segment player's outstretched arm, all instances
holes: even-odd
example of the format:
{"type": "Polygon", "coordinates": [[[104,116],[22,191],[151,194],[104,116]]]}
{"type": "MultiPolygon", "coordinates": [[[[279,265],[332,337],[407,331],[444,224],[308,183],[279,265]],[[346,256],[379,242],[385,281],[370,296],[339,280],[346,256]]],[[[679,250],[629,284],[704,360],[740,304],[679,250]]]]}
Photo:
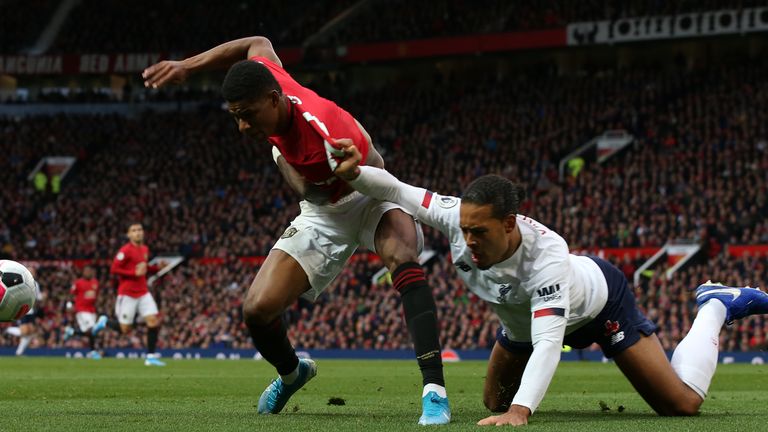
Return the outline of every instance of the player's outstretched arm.
{"type": "Polygon", "coordinates": [[[190,74],[200,70],[227,68],[238,61],[255,56],[264,57],[283,67],[269,39],[259,36],[254,36],[227,42],[195,56],[179,61],[162,61],[145,69],[142,74],[145,87],[158,88],[168,84],[178,84],[184,82],[190,74]]]}
{"type": "Polygon", "coordinates": [[[354,188],[364,194],[380,200],[393,202],[401,206],[412,214],[416,215],[422,203],[426,190],[402,182],[384,169],[368,166],[360,166],[361,154],[351,139],[335,139],[335,144],[344,151],[344,159],[340,161],[335,171],[336,175],[346,181],[354,188]]]}

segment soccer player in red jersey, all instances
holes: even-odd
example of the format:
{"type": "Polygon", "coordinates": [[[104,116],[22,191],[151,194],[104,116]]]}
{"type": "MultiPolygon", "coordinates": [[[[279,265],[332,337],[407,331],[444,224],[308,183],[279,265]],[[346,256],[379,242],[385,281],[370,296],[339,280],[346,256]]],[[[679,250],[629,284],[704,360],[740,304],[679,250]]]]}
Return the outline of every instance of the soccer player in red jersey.
{"type": "Polygon", "coordinates": [[[298,359],[289,340],[281,317],[284,310],[302,296],[312,301],[332,282],[359,245],[375,250],[392,273],[394,286],[401,295],[407,324],[423,379],[421,424],[444,424],[450,422],[450,411],[444,381],[435,302],[418,259],[423,240],[420,229],[411,217],[397,205],[368,198],[358,193],[333,174],[344,153],[333,146],[334,138],[351,138],[363,151],[365,164],[384,167],[383,159],[372,144],[370,136],[354,117],[331,101],[300,85],[285,71],[269,40],[262,37],[251,37],[228,42],[196,56],[180,61],[163,61],[146,69],[143,74],[146,87],[158,88],[166,84],[183,82],[189,74],[199,70],[231,66],[222,86],[223,95],[240,131],[260,143],[269,142],[272,146],[273,158],[283,176],[302,197],[301,212],[276,242],[249,289],[243,307],[244,319],[257,349],[281,374],[262,394],[258,406],[259,413],[279,413],[292,395],[317,373],[313,360],[298,359]]]}
{"type": "MultiPolygon", "coordinates": [[[[98,361],[101,357],[100,353],[95,349],[95,335],[104,327],[103,323],[98,327],[96,327],[97,322],[96,303],[98,296],[99,285],[98,280],[95,276],[95,271],[92,266],[86,265],[83,269],[82,276],[74,281],[69,293],[75,297],[74,306],[75,316],[78,326],[79,331],[76,332],[72,327],[67,327],[65,331],[65,340],[75,334],[84,335],[88,338],[90,351],[87,356],[98,361]]],[[[102,321],[106,320],[105,316],[102,321]]]]}
{"type": "Polygon", "coordinates": [[[122,246],[112,262],[111,273],[117,275],[119,279],[117,303],[115,307],[119,328],[113,321],[106,324],[112,328],[118,328],[122,334],[128,334],[131,330],[137,311],[145,321],[147,326],[147,354],[144,365],[151,366],[165,366],[164,362],[160,361],[156,352],[156,347],[160,324],[157,304],[148,289],[146,272],[156,270],[148,267],[149,249],[144,243],[144,231],[141,223],[131,223],[128,228],[127,235],[129,242],[122,246]]]}

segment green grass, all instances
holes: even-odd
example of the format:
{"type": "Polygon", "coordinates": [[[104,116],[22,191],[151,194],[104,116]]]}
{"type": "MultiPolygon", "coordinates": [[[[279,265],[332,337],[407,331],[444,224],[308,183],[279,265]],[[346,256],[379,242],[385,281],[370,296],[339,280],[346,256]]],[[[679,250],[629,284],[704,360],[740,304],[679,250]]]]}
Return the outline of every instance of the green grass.
{"type": "MultiPolygon", "coordinates": [[[[155,431],[170,430],[193,431],[378,431],[425,430],[415,424],[420,414],[420,377],[414,361],[349,361],[319,360],[319,374],[308,386],[295,395],[281,415],[260,416],[255,413],[258,396],[274,374],[268,363],[255,361],[169,360],[166,368],[146,368],[141,361],[108,359],[99,362],[82,359],[40,358],[7,358],[0,358],[0,431],[155,431]],[[330,397],[344,398],[345,406],[327,405],[330,397]]],[[[614,365],[594,363],[562,363],[544,401],[526,429],[530,431],[728,431],[749,431],[768,430],[768,371],[765,366],[743,365],[720,365],[701,415],[693,418],[658,418],[635,392],[614,365]],[[612,408],[601,412],[600,400],[612,408]]],[[[474,424],[489,414],[481,404],[485,362],[464,362],[445,365],[454,422],[444,430],[485,430],[474,424]]]]}

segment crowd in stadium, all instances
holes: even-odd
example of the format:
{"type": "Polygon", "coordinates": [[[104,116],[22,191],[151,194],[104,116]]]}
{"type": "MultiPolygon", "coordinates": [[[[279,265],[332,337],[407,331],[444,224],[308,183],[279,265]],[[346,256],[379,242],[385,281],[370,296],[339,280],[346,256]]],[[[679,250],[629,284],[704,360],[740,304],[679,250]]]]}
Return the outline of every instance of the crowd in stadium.
{"type": "MultiPolygon", "coordinates": [[[[767,257],[730,257],[728,245],[768,243],[768,93],[766,61],[686,65],[683,58],[680,64],[616,70],[591,70],[589,75],[560,75],[547,64],[522,72],[507,70],[438,75],[419,84],[406,80],[360,91],[343,89],[343,79],[315,83],[320,93],[338,102],[364,124],[383,155],[389,170],[406,182],[455,196],[479,174],[498,173],[525,183],[529,197],[520,211],[558,231],[576,252],[615,247],[659,247],[672,238],[695,239],[705,247],[699,258],[666,281],[663,266],[634,287],[641,308],[658,324],[664,349],[673,349],[689,328],[697,306],[689,290],[708,279],[736,285],[768,286],[767,257]],[[577,146],[610,129],[624,129],[636,138],[631,146],[604,164],[590,163],[560,179],[558,162],[577,146]]],[[[264,256],[298,211],[296,197],[275,169],[267,147],[241,138],[216,93],[200,90],[147,91],[126,86],[122,96],[90,90],[40,94],[39,102],[70,102],[204,100],[197,109],[126,116],[114,114],[68,114],[0,118],[0,200],[0,258],[34,260],[95,259],[101,289],[99,312],[113,314],[115,280],[108,274],[109,262],[124,240],[127,220],[142,220],[151,251],[190,258],[154,285],[163,321],[160,348],[203,347],[252,348],[242,320],[241,301],[258,267],[237,257],[264,256]],[[59,190],[37,190],[27,176],[42,157],[72,155],[78,160],[59,190]]],[[[238,36],[267,35],[277,48],[299,46],[335,18],[340,18],[319,44],[367,43],[484,33],[559,28],[571,22],[758,6],[762,3],[750,0],[720,0],[665,2],[651,0],[555,2],[437,0],[428,9],[403,0],[383,2],[343,0],[250,3],[241,1],[208,2],[179,0],[114,2],[104,9],[97,0],[84,0],[75,6],[47,53],[131,52],[197,52],[238,36]]],[[[353,348],[398,349],[411,346],[397,294],[385,280],[371,281],[382,264],[363,251],[316,303],[301,302],[288,311],[290,339],[300,348],[353,348]]],[[[426,245],[437,256],[425,265],[437,302],[444,348],[491,348],[498,325],[490,308],[464,288],[448,259],[447,239],[425,226],[426,245]]],[[[69,291],[78,269],[45,264],[37,273],[46,297],[39,305],[38,335],[32,346],[83,346],[79,337],[63,341],[63,328],[73,323],[69,291]]],[[[12,53],[32,46],[60,4],[52,0],[12,1],[0,3],[0,46],[12,53]]],[[[768,325],[762,315],[741,320],[721,333],[723,351],[763,349],[768,325]]],[[[143,346],[141,325],[130,338],[105,330],[99,344],[103,347],[143,346]]],[[[630,278],[645,259],[626,255],[612,260],[630,278]]],[[[0,346],[15,345],[15,338],[0,331],[0,346]]]]}
{"type": "MultiPolygon", "coordinates": [[[[768,116],[765,83],[759,79],[767,72],[765,63],[738,68],[664,72],[639,71],[586,78],[540,77],[478,77],[473,81],[450,80],[417,90],[403,87],[353,95],[340,102],[360,118],[385,154],[389,169],[406,181],[454,196],[476,176],[493,171],[526,182],[530,197],[521,211],[545,223],[565,236],[572,248],[661,246],[668,238],[704,238],[714,254],[728,244],[768,243],[768,222],[760,216],[768,213],[765,174],[768,163],[768,116]],[[602,166],[594,164],[559,181],[557,163],[577,143],[583,143],[609,129],[626,129],[636,137],[633,147],[602,166]]],[[[149,113],[134,118],[115,115],[4,118],[1,145],[13,169],[1,172],[5,183],[16,185],[21,194],[5,198],[1,247],[8,254],[46,259],[69,258],[110,258],[124,231],[124,221],[137,217],[147,225],[152,250],[192,256],[264,255],[297,211],[296,196],[277,174],[266,147],[240,138],[233,121],[215,103],[191,112],[149,113]],[[73,155],[80,159],[58,196],[37,197],[26,177],[39,158],[56,153],[73,155]]],[[[430,235],[430,244],[444,244],[440,236],[430,235]]]]}
{"type": "MultiPolygon", "coordinates": [[[[737,285],[765,285],[766,258],[731,259],[725,253],[729,244],[768,243],[766,170],[768,166],[768,88],[760,78],[767,72],[764,63],[735,68],[651,69],[620,73],[606,72],[589,77],[559,77],[547,74],[511,76],[473,75],[473,80],[447,76],[419,89],[398,84],[379,90],[349,94],[336,90],[335,98],[367,126],[391,170],[403,180],[454,195],[476,176],[493,171],[526,182],[530,198],[521,211],[559,231],[576,251],[608,247],[660,246],[670,237],[703,239],[705,261],[682,269],[670,282],[658,274],[635,289],[641,306],[661,327],[660,339],[670,349],[684,336],[696,308],[689,290],[709,278],[737,285]],[[625,129],[637,137],[631,148],[602,165],[591,164],[559,181],[556,164],[569,150],[608,129],[625,129]]],[[[100,260],[101,312],[112,313],[115,287],[107,272],[108,262],[123,241],[126,220],[143,220],[150,248],[157,252],[224,259],[224,265],[203,264],[193,260],[170,273],[154,287],[164,319],[160,347],[251,347],[240,314],[241,298],[258,268],[234,257],[264,255],[297,212],[297,198],[277,173],[267,148],[240,138],[233,122],[215,101],[191,112],[149,113],[134,118],[114,115],[71,115],[2,119],[0,150],[9,156],[0,171],[4,184],[18,187],[4,189],[0,235],[3,256],[18,259],[86,258],[100,260]],[[41,157],[55,154],[75,155],[79,160],[58,194],[37,192],[25,177],[41,157]]],[[[408,348],[409,342],[396,292],[387,284],[369,282],[382,264],[361,259],[351,265],[317,304],[302,303],[290,310],[290,336],[300,348],[408,348]]],[[[497,326],[491,310],[464,288],[446,259],[447,240],[426,227],[427,246],[439,254],[426,268],[437,299],[445,348],[490,348],[497,326]]],[[[48,298],[43,302],[37,346],[62,346],[61,329],[73,319],[65,307],[68,289],[76,275],[71,270],[43,267],[38,276],[48,298]]],[[[763,317],[751,317],[722,332],[724,350],[746,350],[764,347],[767,328],[763,317]]],[[[130,339],[105,331],[102,347],[142,345],[141,329],[130,339]]],[[[643,259],[628,257],[615,262],[630,278],[643,259]]],[[[0,345],[12,345],[12,337],[2,334],[0,345]]],[[[83,343],[75,338],[65,343],[71,346],[83,343]]]]}
{"type": "MultiPolygon", "coordinates": [[[[270,1],[254,3],[238,0],[215,2],[170,0],[158,1],[147,0],[127,2],[111,1],[107,8],[98,0],[84,0],[74,6],[54,43],[47,51],[51,53],[160,52],[200,52],[226,40],[258,34],[268,36],[279,47],[300,46],[330,22],[337,20],[320,43],[338,44],[367,43],[476,34],[560,28],[572,22],[598,20],[613,20],[627,17],[667,15],[700,11],[760,6],[762,2],[755,0],[690,0],[670,2],[651,0],[634,0],[628,1],[596,0],[573,2],[549,1],[533,3],[519,0],[484,0],[471,2],[464,0],[439,0],[430,2],[430,7],[420,7],[406,0],[383,1],[379,0],[270,1]]],[[[13,30],[0,32],[0,46],[12,51],[33,46],[39,34],[55,13],[59,2],[51,0],[23,1],[13,0],[0,5],[0,25],[13,30]]]]}
{"type": "MultiPolygon", "coordinates": [[[[299,348],[408,349],[410,344],[401,311],[399,295],[385,282],[371,282],[371,275],[381,268],[380,262],[359,259],[349,266],[331,289],[313,304],[302,301],[289,310],[290,323],[289,335],[299,348]]],[[[159,348],[253,348],[242,321],[240,303],[257,267],[231,258],[218,265],[192,263],[173,272],[153,288],[163,315],[163,326],[159,348]]],[[[665,349],[673,349],[689,328],[695,313],[695,301],[690,290],[702,282],[702,274],[717,280],[726,280],[735,285],[754,285],[756,280],[765,282],[766,258],[728,259],[722,256],[709,262],[686,267],[668,281],[661,270],[635,290],[641,308],[659,327],[659,337],[665,349]]],[[[442,320],[441,339],[446,348],[463,349],[491,348],[498,324],[487,304],[468,292],[458,279],[453,266],[442,257],[427,264],[429,281],[435,292],[439,315],[442,320]]],[[[62,339],[63,327],[74,324],[72,312],[66,310],[66,302],[72,300],[68,290],[77,273],[71,269],[43,267],[38,276],[47,298],[42,305],[42,319],[38,319],[39,337],[34,346],[85,347],[85,340],[74,338],[65,343],[62,339]]],[[[726,351],[758,350],[765,348],[768,323],[764,316],[753,316],[735,323],[721,334],[722,349],[726,351]]],[[[131,337],[120,336],[110,330],[104,331],[100,345],[104,347],[142,347],[143,329],[140,325],[131,337]]],[[[99,279],[102,289],[98,306],[100,312],[111,313],[114,305],[114,293],[106,268],[102,266],[99,279]]],[[[14,342],[9,335],[1,335],[0,345],[10,345],[14,342]]]]}

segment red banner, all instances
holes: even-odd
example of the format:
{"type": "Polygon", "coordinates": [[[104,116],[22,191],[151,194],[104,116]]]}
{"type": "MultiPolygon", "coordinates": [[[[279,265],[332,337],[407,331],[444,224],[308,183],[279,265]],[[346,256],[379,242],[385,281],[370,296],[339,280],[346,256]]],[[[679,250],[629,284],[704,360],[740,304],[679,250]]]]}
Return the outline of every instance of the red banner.
{"type": "Polygon", "coordinates": [[[535,31],[439,38],[409,41],[392,42],[372,44],[358,44],[341,47],[337,50],[339,59],[346,62],[376,61],[467,54],[473,54],[481,52],[509,51],[542,48],[561,47],[566,46],[567,37],[565,28],[559,29],[535,31]]]}
{"type": "Polygon", "coordinates": [[[730,245],[727,247],[728,255],[734,257],[741,257],[745,255],[753,256],[768,256],[768,245],[730,245]]]}
{"type": "MultiPolygon", "coordinates": [[[[169,58],[169,53],[121,53],[115,54],[44,55],[40,56],[14,55],[0,55],[0,74],[15,75],[65,75],[88,74],[139,74],[147,67],[158,62],[169,58]]],[[[277,51],[284,65],[296,64],[301,60],[303,53],[302,48],[290,48],[277,51]]]]}
{"type": "MultiPolygon", "coordinates": [[[[509,51],[566,46],[567,38],[565,27],[561,29],[451,37],[370,44],[357,44],[338,48],[336,54],[339,60],[346,62],[377,61],[453,55],[473,54],[483,52],[509,51]]],[[[138,74],[147,67],[170,56],[168,52],[154,53],[80,54],[65,54],[36,56],[18,55],[0,55],[0,74],[15,75],[65,75],[88,74],[138,74]]],[[[289,66],[299,63],[304,55],[303,48],[280,48],[277,53],[284,65],[289,66]]]]}
{"type": "MultiPolygon", "coordinates": [[[[630,259],[649,258],[659,251],[659,247],[648,247],[646,248],[610,248],[587,250],[577,250],[571,251],[578,254],[591,254],[620,261],[627,255],[630,259]]],[[[59,260],[20,261],[24,265],[32,267],[48,266],[81,268],[88,264],[102,265],[107,266],[111,265],[112,259],[93,260],[89,259],[63,259],[59,260]]],[[[768,245],[729,245],[726,250],[729,256],[738,258],[745,255],[756,256],[768,256],[768,245]]],[[[372,264],[381,264],[381,260],[377,255],[371,252],[355,253],[350,259],[350,264],[360,260],[366,260],[372,264]]],[[[191,262],[196,264],[211,265],[219,265],[226,262],[226,258],[210,257],[192,258],[191,262]]],[[[245,256],[236,258],[243,263],[259,266],[263,264],[267,256],[245,256]]],[[[451,259],[448,255],[445,259],[451,259]]],[[[670,260],[675,259],[670,256],[670,260]]]]}
{"type": "Polygon", "coordinates": [[[659,251],[661,247],[647,247],[645,248],[609,248],[586,250],[575,250],[571,252],[579,254],[588,254],[595,255],[602,258],[607,258],[621,260],[626,256],[633,260],[639,258],[649,258],[659,251]]]}

